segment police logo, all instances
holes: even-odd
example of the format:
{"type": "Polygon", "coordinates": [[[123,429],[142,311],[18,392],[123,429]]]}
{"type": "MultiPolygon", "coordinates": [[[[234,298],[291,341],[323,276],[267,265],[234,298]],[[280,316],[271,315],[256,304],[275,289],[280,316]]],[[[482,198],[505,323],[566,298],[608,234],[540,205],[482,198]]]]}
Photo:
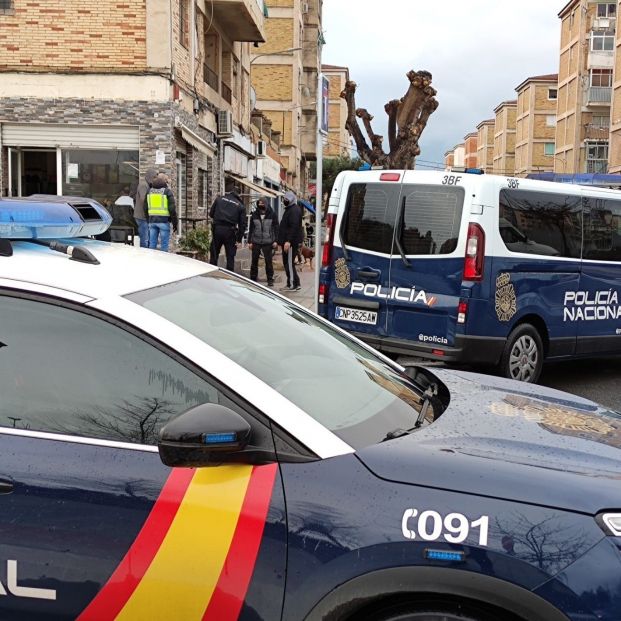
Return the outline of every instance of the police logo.
{"type": "Polygon", "coordinates": [[[496,282],[495,307],[498,319],[503,322],[509,321],[517,312],[517,303],[515,290],[513,285],[510,281],[510,274],[506,273],[498,274],[496,282]]]}
{"type": "Polygon", "coordinates": [[[339,289],[343,289],[348,287],[351,283],[351,279],[350,272],[345,259],[340,257],[335,263],[335,277],[336,285],[339,289]]]}

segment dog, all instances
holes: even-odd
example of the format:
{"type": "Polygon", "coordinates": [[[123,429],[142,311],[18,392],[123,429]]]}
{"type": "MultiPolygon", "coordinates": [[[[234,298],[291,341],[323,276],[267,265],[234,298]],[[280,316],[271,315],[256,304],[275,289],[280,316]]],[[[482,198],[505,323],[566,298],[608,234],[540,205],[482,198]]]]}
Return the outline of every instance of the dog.
{"type": "Polygon", "coordinates": [[[300,249],[300,253],[304,260],[302,265],[306,265],[307,262],[310,261],[310,266],[313,270],[313,260],[315,256],[315,252],[312,248],[303,245],[300,249]]]}

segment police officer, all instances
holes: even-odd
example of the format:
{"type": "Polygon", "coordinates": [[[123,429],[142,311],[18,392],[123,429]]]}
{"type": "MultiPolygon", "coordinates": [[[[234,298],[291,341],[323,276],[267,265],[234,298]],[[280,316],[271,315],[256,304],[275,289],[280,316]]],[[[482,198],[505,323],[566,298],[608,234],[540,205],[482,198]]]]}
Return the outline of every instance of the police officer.
{"type": "Polygon", "coordinates": [[[266,199],[259,197],[256,208],[251,217],[250,222],[248,240],[252,255],[250,274],[250,278],[254,281],[258,281],[258,268],[259,258],[262,252],[265,260],[265,267],[268,286],[272,287],[274,283],[273,250],[277,248],[277,238],[278,224],[276,215],[268,205],[266,199]]]}
{"type": "Polygon", "coordinates": [[[234,272],[234,261],[238,245],[242,240],[245,231],[246,217],[245,209],[240,197],[236,192],[234,184],[230,179],[226,185],[226,193],[215,200],[210,210],[209,215],[211,219],[213,236],[211,263],[217,265],[218,259],[222,246],[224,246],[226,255],[226,269],[234,272]]]}
{"type": "Polygon", "coordinates": [[[167,252],[169,248],[169,244],[171,225],[175,232],[177,230],[178,222],[175,199],[173,193],[167,185],[166,177],[162,172],[154,178],[146,196],[147,213],[149,224],[149,249],[156,249],[158,244],[158,237],[160,240],[160,250],[167,252]]]}

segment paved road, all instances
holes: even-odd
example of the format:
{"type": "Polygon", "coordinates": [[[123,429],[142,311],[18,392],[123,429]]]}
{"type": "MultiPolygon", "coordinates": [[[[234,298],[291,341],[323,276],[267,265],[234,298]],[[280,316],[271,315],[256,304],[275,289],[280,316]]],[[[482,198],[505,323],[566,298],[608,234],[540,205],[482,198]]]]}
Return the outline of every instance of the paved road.
{"type": "Polygon", "coordinates": [[[621,358],[599,359],[550,364],[545,366],[540,380],[541,384],[562,390],[594,400],[614,410],[621,411],[621,358]]]}

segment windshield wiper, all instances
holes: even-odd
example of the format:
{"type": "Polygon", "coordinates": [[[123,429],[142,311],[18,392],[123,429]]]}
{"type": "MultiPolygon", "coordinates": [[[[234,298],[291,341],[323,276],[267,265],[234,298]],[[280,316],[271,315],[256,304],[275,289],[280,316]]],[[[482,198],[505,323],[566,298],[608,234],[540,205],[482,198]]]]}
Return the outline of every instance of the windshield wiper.
{"type": "Polygon", "coordinates": [[[436,393],[433,386],[431,385],[426,388],[422,395],[423,399],[421,409],[417,417],[414,427],[408,429],[398,428],[389,432],[382,440],[382,442],[394,439],[408,435],[421,427],[425,420],[432,399],[436,393]]]}

